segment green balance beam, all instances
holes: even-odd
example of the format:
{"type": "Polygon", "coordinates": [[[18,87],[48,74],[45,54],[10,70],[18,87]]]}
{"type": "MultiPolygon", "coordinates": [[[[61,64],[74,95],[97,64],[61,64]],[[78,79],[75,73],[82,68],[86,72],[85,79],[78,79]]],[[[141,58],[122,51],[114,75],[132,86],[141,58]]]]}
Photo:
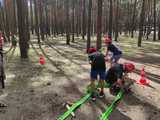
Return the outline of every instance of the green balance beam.
{"type": "Polygon", "coordinates": [[[89,99],[91,95],[91,93],[89,93],[87,94],[78,101],[73,104],[68,111],[67,111],[61,116],[56,120],[64,120],[71,115],[71,113],[75,111],[77,109],[89,99]]]}
{"type": "Polygon", "coordinates": [[[111,113],[117,105],[118,102],[123,98],[124,92],[121,90],[116,97],[112,103],[109,107],[107,107],[106,111],[103,113],[99,120],[108,120],[109,117],[111,113]]]}
{"type": "MultiPolygon", "coordinates": [[[[106,111],[103,113],[99,120],[108,120],[110,115],[119,102],[123,97],[125,93],[125,89],[124,88],[122,89],[121,89],[114,100],[109,107],[107,107],[106,111]]],[[[131,82],[127,85],[126,84],[125,88],[128,88],[135,83],[133,81],[131,82]]]]}

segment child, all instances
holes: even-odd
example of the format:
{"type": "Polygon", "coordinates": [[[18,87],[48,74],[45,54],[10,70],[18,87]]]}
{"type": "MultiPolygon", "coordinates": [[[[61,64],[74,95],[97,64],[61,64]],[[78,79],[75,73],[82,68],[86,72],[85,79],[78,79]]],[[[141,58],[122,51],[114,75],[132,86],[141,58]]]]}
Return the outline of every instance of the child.
{"type": "Polygon", "coordinates": [[[133,71],[135,68],[134,64],[130,63],[126,63],[124,64],[116,64],[109,69],[106,75],[106,79],[105,77],[106,82],[110,85],[110,92],[114,94],[114,93],[118,93],[121,87],[122,88],[124,87],[125,79],[126,75],[127,77],[127,73],[133,72],[133,71]]]}
{"type": "Polygon", "coordinates": [[[119,51],[119,47],[118,49],[113,43],[112,45],[112,41],[111,36],[110,38],[109,36],[105,38],[105,43],[107,47],[106,56],[106,58],[109,54],[108,55],[109,51],[112,52],[113,56],[111,58],[111,67],[114,63],[118,63],[118,62],[122,55],[122,51],[120,49],[119,51]]]}
{"type": "Polygon", "coordinates": [[[101,89],[99,93],[99,97],[102,98],[104,97],[104,92],[103,90],[104,86],[105,74],[106,68],[105,61],[105,57],[102,53],[97,51],[96,48],[92,47],[90,49],[89,47],[88,53],[89,61],[91,65],[91,70],[90,74],[91,80],[91,88],[92,96],[91,94],[92,100],[92,101],[96,101],[95,90],[96,88],[95,84],[95,80],[97,80],[98,75],[99,77],[99,84],[101,89]]]}

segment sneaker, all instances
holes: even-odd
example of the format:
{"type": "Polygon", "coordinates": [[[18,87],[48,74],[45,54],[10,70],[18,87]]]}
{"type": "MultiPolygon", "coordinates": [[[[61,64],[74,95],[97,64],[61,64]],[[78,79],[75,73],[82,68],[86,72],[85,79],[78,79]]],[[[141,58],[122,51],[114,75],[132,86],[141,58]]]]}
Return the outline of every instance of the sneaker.
{"type": "Polygon", "coordinates": [[[95,102],[96,101],[96,97],[93,93],[91,96],[92,101],[95,102]]]}
{"type": "Polygon", "coordinates": [[[99,95],[100,98],[104,98],[105,94],[104,96],[104,92],[101,91],[99,94],[99,95]]]}

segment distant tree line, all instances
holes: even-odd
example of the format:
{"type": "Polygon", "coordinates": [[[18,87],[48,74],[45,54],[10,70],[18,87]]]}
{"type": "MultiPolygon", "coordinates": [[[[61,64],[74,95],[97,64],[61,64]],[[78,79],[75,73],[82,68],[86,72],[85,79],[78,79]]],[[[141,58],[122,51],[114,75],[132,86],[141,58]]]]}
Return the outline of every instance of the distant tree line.
{"type": "Polygon", "coordinates": [[[160,0],[2,0],[0,3],[0,31],[2,31],[6,41],[10,41],[10,33],[19,35],[19,42],[21,54],[21,58],[27,58],[29,45],[30,35],[37,35],[37,41],[39,44],[41,40],[45,40],[45,38],[52,36],[56,37],[60,35],[66,36],[66,44],[70,45],[70,42],[74,42],[76,37],[82,37],[82,39],[86,40],[86,47],[89,48],[91,44],[91,36],[97,36],[97,48],[100,49],[102,44],[102,39],[103,35],[110,35],[117,42],[119,35],[123,33],[127,36],[132,37],[138,37],[137,44],[139,46],[141,46],[142,38],[144,38],[147,40],[152,36],[152,41],[160,40],[160,0]]]}

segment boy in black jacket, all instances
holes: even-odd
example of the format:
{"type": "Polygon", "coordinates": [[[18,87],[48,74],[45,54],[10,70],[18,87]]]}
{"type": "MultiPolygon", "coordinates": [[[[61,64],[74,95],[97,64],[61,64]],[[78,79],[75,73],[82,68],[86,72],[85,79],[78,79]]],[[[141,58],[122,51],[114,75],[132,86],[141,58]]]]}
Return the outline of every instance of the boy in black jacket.
{"type": "Polygon", "coordinates": [[[89,63],[90,61],[91,67],[90,75],[91,79],[91,88],[92,96],[91,96],[93,101],[97,100],[96,99],[95,92],[96,87],[95,86],[95,79],[96,81],[98,76],[99,78],[99,84],[101,89],[99,93],[99,97],[101,98],[104,97],[104,91],[103,93],[104,84],[105,76],[106,66],[105,61],[105,57],[102,53],[97,51],[96,48],[92,47],[88,50],[89,63]]]}

